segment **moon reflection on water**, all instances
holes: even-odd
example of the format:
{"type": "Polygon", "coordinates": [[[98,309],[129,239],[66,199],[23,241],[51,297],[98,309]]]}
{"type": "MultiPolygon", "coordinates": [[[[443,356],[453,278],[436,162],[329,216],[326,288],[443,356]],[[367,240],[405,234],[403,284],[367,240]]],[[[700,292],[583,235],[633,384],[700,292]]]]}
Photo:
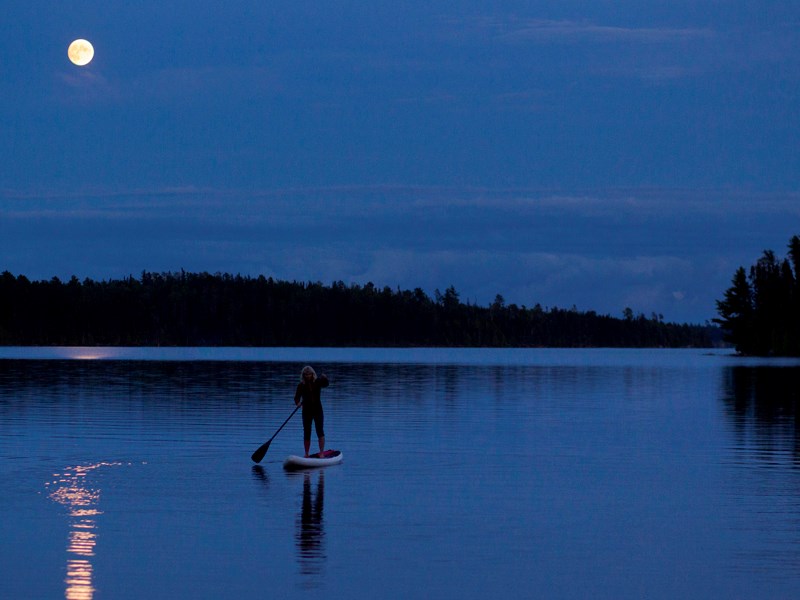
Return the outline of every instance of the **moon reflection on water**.
{"type": "Polygon", "coordinates": [[[65,585],[65,599],[70,600],[92,600],[95,590],[93,583],[93,567],[91,559],[95,554],[95,548],[97,544],[97,517],[103,513],[98,508],[100,497],[100,490],[88,486],[87,475],[100,467],[118,466],[122,463],[101,462],[96,464],[68,467],[61,473],[54,474],[54,480],[45,485],[53,490],[49,493],[49,498],[69,508],[70,530],[68,540],[65,585]]]}

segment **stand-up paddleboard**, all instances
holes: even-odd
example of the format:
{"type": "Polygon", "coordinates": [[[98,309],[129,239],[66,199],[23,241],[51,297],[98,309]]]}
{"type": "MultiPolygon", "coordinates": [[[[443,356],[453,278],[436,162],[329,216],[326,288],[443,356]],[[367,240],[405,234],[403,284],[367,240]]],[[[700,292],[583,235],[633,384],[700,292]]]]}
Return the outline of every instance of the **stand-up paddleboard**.
{"type": "Polygon", "coordinates": [[[311,455],[308,457],[304,457],[292,455],[286,458],[283,465],[285,470],[298,470],[331,466],[341,463],[343,458],[342,452],[338,450],[326,450],[326,451],[311,455]]]}

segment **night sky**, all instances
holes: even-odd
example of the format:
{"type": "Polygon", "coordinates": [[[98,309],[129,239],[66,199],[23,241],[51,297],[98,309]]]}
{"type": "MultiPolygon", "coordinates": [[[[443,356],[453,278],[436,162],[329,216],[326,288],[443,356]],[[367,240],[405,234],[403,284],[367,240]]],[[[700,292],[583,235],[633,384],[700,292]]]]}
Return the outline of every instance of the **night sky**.
{"type": "Polygon", "coordinates": [[[591,310],[621,316],[624,308],[677,321],[702,322],[715,316],[715,306],[739,265],[750,266],[768,247],[783,257],[790,237],[800,233],[800,3],[734,1],[382,2],[206,2],[26,2],[12,0],[3,6],[0,36],[0,269],[32,278],[116,278],[147,271],[217,271],[292,280],[355,283],[432,291],[454,285],[463,300],[488,305],[499,292],[510,303],[591,310]],[[67,59],[67,46],[75,38],[87,38],[95,47],[95,60],[82,68],[67,59]]]}

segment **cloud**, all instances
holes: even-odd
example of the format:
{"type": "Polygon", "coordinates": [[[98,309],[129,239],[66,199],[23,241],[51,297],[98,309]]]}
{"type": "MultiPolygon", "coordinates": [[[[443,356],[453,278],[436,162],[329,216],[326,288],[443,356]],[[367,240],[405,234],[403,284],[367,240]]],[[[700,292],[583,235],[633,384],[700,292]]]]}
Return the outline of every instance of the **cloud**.
{"type": "MultiPolygon", "coordinates": [[[[221,225],[245,222],[253,224],[308,222],[308,217],[335,225],[358,221],[360,225],[377,226],[382,223],[412,224],[440,228],[439,237],[446,240],[447,230],[472,224],[506,230],[519,224],[529,226],[539,219],[563,219],[567,222],[589,221],[611,225],[618,222],[641,223],[657,220],[667,223],[690,216],[694,222],[715,222],[726,217],[757,218],[767,216],[783,219],[800,217],[800,192],[755,192],[731,190],[696,190],[661,188],[589,190],[572,192],[516,188],[502,189],[436,186],[372,185],[343,185],[259,190],[244,190],[189,186],[173,186],[121,189],[102,187],[67,190],[0,190],[0,206],[5,216],[51,215],[55,218],[74,216],[118,216],[124,218],[151,212],[167,219],[177,216],[188,221],[210,219],[221,225]]],[[[368,226],[362,234],[370,235],[368,226]]]]}
{"type": "MultiPolygon", "coordinates": [[[[784,75],[796,78],[800,55],[796,23],[786,22],[775,24],[752,20],[738,24],[718,19],[715,26],[688,25],[683,27],[659,24],[653,18],[643,26],[626,26],[607,21],[530,18],[507,14],[489,16],[454,18],[445,21],[453,43],[466,48],[484,46],[488,49],[504,47],[513,48],[517,65],[542,52],[544,47],[570,47],[557,55],[548,54],[549,61],[555,68],[606,77],[631,77],[647,83],[658,84],[711,74],[752,71],[768,65],[780,68],[784,75]]],[[[489,52],[489,56],[496,58],[497,54],[489,52]]]]}
{"type": "MultiPolygon", "coordinates": [[[[342,280],[363,282],[372,281],[378,285],[398,286],[404,289],[421,287],[429,293],[453,284],[464,300],[487,306],[498,292],[509,302],[530,307],[539,302],[542,306],[568,308],[575,304],[581,309],[617,315],[628,305],[638,312],[658,312],[675,315],[681,299],[672,294],[675,285],[690,283],[695,268],[690,260],[669,256],[642,256],[627,258],[592,257],[579,254],[528,252],[523,249],[499,253],[477,248],[470,251],[384,249],[360,253],[357,260],[350,263],[351,271],[340,271],[342,280]]],[[[335,273],[317,269],[317,276],[324,281],[335,273]]],[[[324,260],[310,264],[325,265],[324,260]]],[[[339,266],[347,268],[346,261],[339,266]]]]}
{"type": "Polygon", "coordinates": [[[163,187],[122,192],[12,194],[0,192],[0,211],[4,222],[3,268],[32,277],[116,277],[147,270],[223,271],[293,280],[356,283],[407,289],[420,287],[428,293],[454,285],[464,300],[486,305],[499,293],[515,304],[572,307],[617,315],[626,305],[643,314],[662,313],[666,318],[699,322],[713,316],[714,302],[727,287],[736,266],[752,263],[767,246],[780,252],[796,229],[800,208],[798,195],[674,190],[618,190],[566,192],[403,186],[342,186],[255,191],[163,187]]]}
{"type": "Polygon", "coordinates": [[[138,108],[152,104],[169,104],[178,102],[185,106],[212,101],[228,103],[239,101],[249,101],[273,97],[286,90],[272,70],[259,66],[220,66],[178,67],[151,70],[128,76],[119,74],[109,75],[98,71],[62,72],[55,73],[53,94],[58,103],[85,107],[89,105],[134,105],[138,108]]]}
{"type": "Polygon", "coordinates": [[[597,42],[628,42],[654,44],[681,42],[688,40],[708,39],[717,35],[712,30],[701,28],[641,27],[636,28],[617,26],[602,25],[584,21],[529,19],[531,20],[514,20],[496,24],[495,29],[498,33],[500,39],[507,42],[568,43],[597,42]]]}
{"type": "Polygon", "coordinates": [[[541,43],[630,42],[652,44],[672,43],[717,37],[717,33],[713,29],[694,27],[677,28],[673,27],[630,27],[600,24],[585,20],[559,20],[517,17],[512,15],[501,15],[486,17],[472,17],[445,20],[453,27],[453,31],[463,39],[475,36],[489,36],[496,40],[507,43],[541,43]]]}

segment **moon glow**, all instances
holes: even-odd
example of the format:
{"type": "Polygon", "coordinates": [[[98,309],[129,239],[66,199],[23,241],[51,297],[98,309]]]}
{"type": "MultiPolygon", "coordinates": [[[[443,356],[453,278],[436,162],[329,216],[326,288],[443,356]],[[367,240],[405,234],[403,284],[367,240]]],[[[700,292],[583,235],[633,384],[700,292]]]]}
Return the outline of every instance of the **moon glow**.
{"type": "Polygon", "coordinates": [[[67,54],[70,61],[76,65],[81,66],[87,65],[92,59],[94,55],[94,50],[92,44],[86,40],[82,39],[76,39],[69,45],[67,54]]]}

